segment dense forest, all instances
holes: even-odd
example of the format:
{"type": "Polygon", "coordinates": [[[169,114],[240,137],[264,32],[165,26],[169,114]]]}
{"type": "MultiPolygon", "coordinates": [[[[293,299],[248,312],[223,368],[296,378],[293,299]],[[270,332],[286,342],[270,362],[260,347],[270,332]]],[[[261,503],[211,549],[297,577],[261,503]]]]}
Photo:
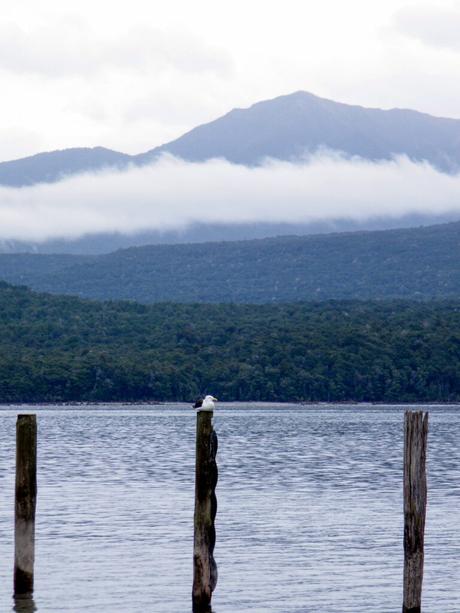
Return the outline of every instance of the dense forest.
{"type": "Polygon", "coordinates": [[[10,283],[27,285],[40,291],[99,299],[124,299],[147,303],[166,301],[189,303],[197,302],[218,303],[277,303],[309,300],[354,299],[366,300],[395,298],[410,299],[460,298],[460,222],[421,228],[335,234],[198,244],[160,245],[126,249],[100,256],[40,255],[27,254],[0,255],[0,278],[10,283]]]}
{"type": "Polygon", "coordinates": [[[180,400],[191,400],[201,393],[210,392],[225,400],[314,401],[460,401],[460,301],[432,303],[393,301],[377,303],[350,301],[269,305],[213,305],[160,303],[151,306],[122,302],[92,302],[75,298],[36,294],[27,289],[0,283],[0,402],[180,400]]]}

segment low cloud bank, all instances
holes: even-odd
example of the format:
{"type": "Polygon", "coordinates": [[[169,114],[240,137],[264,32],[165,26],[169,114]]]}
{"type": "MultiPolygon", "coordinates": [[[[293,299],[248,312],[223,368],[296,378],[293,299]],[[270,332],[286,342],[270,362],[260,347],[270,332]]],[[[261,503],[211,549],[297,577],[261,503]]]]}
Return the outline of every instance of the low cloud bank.
{"type": "Polygon", "coordinates": [[[291,163],[268,160],[265,165],[255,168],[234,165],[223,160],[213,160],[203,163],[190,163],[168,156],[149,166],[140,168],[134,167],[122,172],[108,171],[71,177],[54,184],[45,184],[24,188],[0,188],[0,238],[39,241],[58,237],[76,238],[84,234],[106,232],[136,233],[140,231],[183,229],[194,223],[219,223],[272,222],[304,223],[344,218],[360,221],[383,216],[395,218],[410,214],[436,215],[460,213],[460,176],[443,175],[428,164],[413,163],[404,156],[391,161],[373,162],[360,159],[348,160],[333,154],[321,154],[301,163],[291,163]]]}

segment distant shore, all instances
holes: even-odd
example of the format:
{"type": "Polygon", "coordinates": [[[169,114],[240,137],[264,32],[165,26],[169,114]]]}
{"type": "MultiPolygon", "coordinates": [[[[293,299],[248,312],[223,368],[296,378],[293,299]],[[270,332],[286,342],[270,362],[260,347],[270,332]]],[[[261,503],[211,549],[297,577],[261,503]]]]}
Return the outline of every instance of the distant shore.
{"type": "MultiPolygon", "coordinates": [[[[351,406],[370,407],[389,406],[387,407],[412,406],[460,406],[460,402],[456,401],[446,402],[437,401],[429,402],[424,401],[402,402],[372,402],[344,401],[338,402],[330,401],[249,401],[225,401],[219,402],[218,407],[253,405],[264,407],[279,406],[285,405],[301,407],[323,406],[346,407],[351,406]]],[[[40,406],[53,407],[124,407],[145,406],[160,407],[177,406],[182,405],[191,407],[193,401],[152,401],[102,402],[98,401],[92,402],[88,401],[54,402],[42,401],[44,402],[14,403],[0,403],[0,408],[29,407],[34,407],[39,408],[40,406]]]]}

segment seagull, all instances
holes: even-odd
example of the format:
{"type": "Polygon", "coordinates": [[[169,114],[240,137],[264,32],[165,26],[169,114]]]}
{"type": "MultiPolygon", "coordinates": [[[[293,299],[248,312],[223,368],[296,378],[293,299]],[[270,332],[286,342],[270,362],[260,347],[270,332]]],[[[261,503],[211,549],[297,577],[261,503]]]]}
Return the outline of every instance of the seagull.
{"type": "Polygon", "coordinates": [[[215,408],[215,404],[213,403],[217,402],[217,398],[214,397],[210,395],[208,395],[203,398],[201,398],[197,399],[193,407],[194,408],[203,411],[213,411],[215,408]]]}

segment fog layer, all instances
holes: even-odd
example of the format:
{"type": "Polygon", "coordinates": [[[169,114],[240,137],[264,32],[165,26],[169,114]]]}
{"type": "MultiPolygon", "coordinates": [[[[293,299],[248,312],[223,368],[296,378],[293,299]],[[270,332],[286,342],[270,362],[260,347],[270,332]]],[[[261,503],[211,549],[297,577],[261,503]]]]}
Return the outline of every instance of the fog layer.
{"type": "Polygon", "coordinates": [[[98,232],[114,232],[131,233],[152,229],[157,230],[183,229],[192,223],[305,222],[348,218],[361,221],[382,216],[397,218],[409,214],[440,214],[460,212],[460,176],[450,176],[437,171],[427,164],[417,164],[404,157],[389,161],[375,163],[359,159],[348,160],[334,154],[325,153],[300,163],[291,163],[268,160],[262,167],[248,168],[217,159],[204,163],[189,163],[167,156],[150,166],[131,168],[123,172],[108,171],[69,178],[53,184],[43,184],[25,188],[0,188],[0,238],[38,241],[60,237],[75,238],[84,234],[98,232]]]}

